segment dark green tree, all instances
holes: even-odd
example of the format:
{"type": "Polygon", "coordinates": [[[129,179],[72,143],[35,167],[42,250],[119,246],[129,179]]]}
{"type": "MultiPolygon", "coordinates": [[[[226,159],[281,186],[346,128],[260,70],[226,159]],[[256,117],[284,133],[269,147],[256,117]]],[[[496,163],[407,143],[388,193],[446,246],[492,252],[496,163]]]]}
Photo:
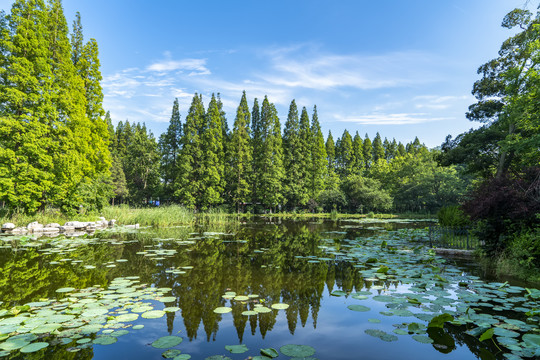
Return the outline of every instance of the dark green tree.
{"type": "Polygon", "coordinates": [[[319,193],[325,189],[325,184],[328,177],[328,163],[325,143],[318,118],[317,110],[316,106],[314,106],[312,118],[311,133],[313,136],[311,152],[311,171],[310,175],[311,179],[310,188],[310,198],[317,199],[319,195],[319,193]]]}
{"type": "Polygon", "coordinates": [[[372,144],[373,150],[373,161],[375,162],[379,160],[380,159],[385,159],[385,152],[380,134],[377,132],[372,144]]]}
{"type": "Polygon", "coordinates": [[[363,151],[364,159],[365,169],[369,169],[370,167],[373,162],[373,150],[372,143],[367,133],[366,132],[365,138],[363,144],[363,151]]]}
{"type": "Polygon", "coordinates": [[[166,131],[160,135],[158,146],[161,158],[160,163],[160,172],[163,183],[163,197],[166,199],[173,199],[174,195],[174,189],[173,184],[177,176],[179,164],[178,165],[179,155],[181,150],[182,134],[182,125],[181,123],[178,99],[176,98],[173,104],[172,112],[168,127],[166,131]]]}

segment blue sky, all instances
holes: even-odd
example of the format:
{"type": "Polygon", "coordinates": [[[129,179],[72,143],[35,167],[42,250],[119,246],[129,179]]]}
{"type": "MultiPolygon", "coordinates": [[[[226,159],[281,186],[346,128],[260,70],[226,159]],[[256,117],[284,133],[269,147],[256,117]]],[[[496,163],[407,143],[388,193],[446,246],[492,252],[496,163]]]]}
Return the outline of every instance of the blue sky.
{"type": "MultiPolygon", "coordinates": [[[[194,92],[201,93],[207,105],[212,93],[221,93],[230,128],[243,90],[247,92],[250,108],[255,96],[261,100],[266,95],[275,103],[283,126],[291,100],[295,99],[299,107],[306,106],[310,114],[316,103],[324,134],[331,130],[335,138],[340,137],[344,129],[373,137],[377,133],[406,143],[416,136],[429,147],[440,145],[448,134],[456,135],[476,125],[464,118],[467,107],[474,102],[471,92],[478,66],[496,56],[500,45],[512,32],[500,27],[503,16],[513,8],[524,6],[525,0],[448,0],[324,1],[314,0],[264,1],[186,1],[64,0],[65,13],[70,25],[77,10],[81,13],[85,37],[97,39],[100,48],[104,93],[104,107],[111,112],[114,123],[125,120],[144,122],[157,136],[167,128],[175,96],[179,99],[182,119],[186,116],[194,92]]],[[[12,1],[0,0],[0,8],[9,11],[12,1]]]]}

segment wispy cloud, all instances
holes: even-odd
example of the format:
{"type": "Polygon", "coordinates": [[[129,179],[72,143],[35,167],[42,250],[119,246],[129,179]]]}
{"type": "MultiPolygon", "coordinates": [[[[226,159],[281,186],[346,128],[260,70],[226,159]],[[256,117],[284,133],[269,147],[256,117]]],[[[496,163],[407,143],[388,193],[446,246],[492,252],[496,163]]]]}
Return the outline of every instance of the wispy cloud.
{"type": "Polygon", "coordinates": [[[462,102],[466,100],[471,102],[475,99],[471,96],[447,96],[425,95],[420,96],[415,96],[412,100],[416,102],[415,107],[418,109],[444,110],[454,106],[456,102],[462,102]]]}
{"type": "Polygon", "coordinates": [[[155,62],[147,67],[147,70],[152,72],[165,73],[173,71],[189,71],[188,76],[201,75],[209,75],[211,74],[210,70],[206,67],[206,59],[192,59],[174,60],[168,59],[156,62],[155,62]]]}
{"type": "Polygon", "coordinates": [[[306,46],[293,47],[268,51],[272,71],[262,73],[258,75],[263,81],[274,85],[322,90],[328,90],[345,87],[367,90],[405,86],[422,83],[437,81],[439,77],[426,65],[432,62],[432,58],[429,54],[418,52],[397,52],[379,55],[350,54],[346,55],[321,53],[306,46]]]}
{"type": "Polygon", "coordinates": [[[437,121],[448,120],[450,119],[447,117],[435,117],[425,113],[375,113],[348,117],[339,115],[335,116],[336,120],[342,122],[354,123],[360,125],[405,125],[418,124],[437,121]]]}

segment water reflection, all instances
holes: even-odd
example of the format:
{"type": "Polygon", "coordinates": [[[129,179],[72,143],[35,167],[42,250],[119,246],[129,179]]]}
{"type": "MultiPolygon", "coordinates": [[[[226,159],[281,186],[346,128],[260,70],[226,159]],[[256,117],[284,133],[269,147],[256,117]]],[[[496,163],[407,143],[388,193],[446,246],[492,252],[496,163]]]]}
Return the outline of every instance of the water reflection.
{"type": "MultiPolygon", "coordinates": [[[[244,225],[235,223],[225,226],[144,230],[139,233],[105,233],[94,238],[82,239],[37,247],[18,245],[16,249],[4,248],[0,250],[0,297],[4,302],[3,309],[44,298],[54,298],[56,289],[67,286],[78,288],[97,286],[105,288],[115,278],[123,276],[139,276],[141,282],[160,288],[172,288],[170,295],[177,299],[165,306],[177,306],[181,311],[166,314],[166,330],[171,335],[183,330],[186,340],[194,341],[204,333],[206,342],[215,341],[225,316],[215,313],[213,309],[230,304],[222,295],[229,290],[239,294],[258,294],[257,300],[233,305],[232,320],[239,344],[258,334],[264,339],[276,326],[279,316],[284,311],[288,332],[294,336],[299,327],[317,329],[319,315],[324,297],[337,288],[349,293],[372,288],[374,283],[364,280],[354,263],[348,261],[345,252],[351,245],[342,239],[371,235],[381,230],[374,227],[362,228],[357,224],[327,221],[323,222],[284,222],[278,219],[272,219],[263,223],[244,225]],[[285,303],[290,305],[289,309],[247,316],[241,314],[246,310],[253,310],[257,303],[268,304],[285,303]],[[147,256],[150,249],[175,250],[173,255],[147,256]],[[328,255],[323,245],[334,244],[334,253],[328,255]],[[314,258],[327,258],[323,262],[314,258]]],[[[428,336],[435,341],[432,347],[442,354],[448,354],[462,346],[467,346],[470,352],[481,359],[494,358],[489,344],[482,344],[455,326],[442,329],[428,329],[428,336]]],[[[77,353],[65,352],[72,344],[52,346],[35,356],[48,359],[91,359],[94,355],[91,347],[82,349],[77,353]]],[[[386,288],[397,289],[399,284],[388,280],[376,282],[386,288]]],[[[378,228],[412,225],[378,224],[378,228]]]]}

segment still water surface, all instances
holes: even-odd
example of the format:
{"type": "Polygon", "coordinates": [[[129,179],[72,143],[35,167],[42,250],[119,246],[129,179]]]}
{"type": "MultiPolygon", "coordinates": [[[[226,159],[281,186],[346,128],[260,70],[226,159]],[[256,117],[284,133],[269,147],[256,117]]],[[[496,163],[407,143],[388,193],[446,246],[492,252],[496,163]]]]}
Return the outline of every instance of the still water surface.
{"type": "MultiPolygon", "coordinates": [[[[523,299],[508,305],[492,302],[501,284],[485,289],[485,284],[474,271],[429,253],[417,233],[400,230],[425,227],[426,223],[407,222],[309,221],[264,220],[220,226],[208,225],[132,231],[103,232],[94,237],[61,240],[9,241],[5,237],[0,254],[0,290],[1,310],[31,303],[31,317],[53,314],[71,314],[76,324],[61,323],[51,332],[37,332],[37,341],[51,344],[38,352],[23,354],[17,349],[4,352],[5,358],[60,359],[160,359],[167,348],[155,348],[151,343],[164,336],[180,336],[184,341],[173,347],[197,360],[220,354],[215,358],[241,360],[260,355],[260,349],[281,347],[288,344],[310,345],[316,353],[305,359],[335,360],[348,359],[487,359],[504,358],[491,340],[482,342],[465,332],[484,320],[488,326],[507,317],[525,321],[526,315],[511,310],[514,306],[529,310],[539,305],[523,297],[523,289],[516,287],[513,293],[523,299]],[[467,308],[475,307],[500,318],[475,318],[466,325],[424,329],[430,318],[446,311],[457,316],[467,308]],[[133,321],[115,322],[115,316],[135,313],[135,307],[148,304],[155,310],[169,309],[163,316],[151,319],[139,317],[133,321]],[[115,336],[117,341],[108,346],[92,343],[104,334],[115,336]],[[224,346],[245,344],[249,350],[241,354],[230,353],[224,346]],[[91,306],[109,309],[106,314],[88,316],[91,306]],[[411,323],[420,324],[421,330],[400,336],[398,329],[404,334],[411,323]],[[80,325],[97,324],[94,330],[78,332],[80,325]],[[271,310],[243,316],[244,311],[254,311],[262,307],[271,310]],[[222,314],[213,311],[221,307],[230,307],[232,311],[222,314]],[[247,300],[234,300],[235,295],[253,295],[247,300]],[[288,304],[287,309],[272,309],[274,304],[288,304]],[[471,294],[484,294],[482,298],[467,298],[471,294]],[[133,330],[135,325],[144,325],[143,329],[133,330]],[[129,290],[150,292],[130,294],[129,290]]],[[[0,317],[0,334],[32,333],[32,327],[44,322],[12,325],[5,321],[11,313],[0,317]]],[[[532,332],[538,324],[534,324],[522,331],[532,332]]],[[[292,359],[280,353],[278,359],[292,359]]]]}

